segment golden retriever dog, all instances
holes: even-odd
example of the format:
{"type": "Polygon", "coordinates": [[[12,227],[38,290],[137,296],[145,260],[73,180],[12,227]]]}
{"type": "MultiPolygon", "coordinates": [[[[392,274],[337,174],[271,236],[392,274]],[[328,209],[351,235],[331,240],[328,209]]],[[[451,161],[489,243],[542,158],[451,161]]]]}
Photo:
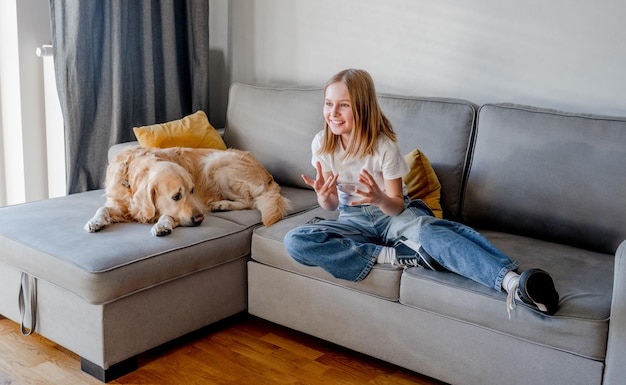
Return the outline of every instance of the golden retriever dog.
{"type": "Polygon", "coordinates": [[[148,149],[138,146],[132,146],[121,151],[107,167],[105,189],[106,202],[87,223],[84,228],[89,232],[95,232],[112,223],[137,221],[143,223],[155,223],[151,229],[151,234],[157,236],[168,235],[176,226],[197,226],[201,224],[207,211],[258,209],[261,213],[263,225],[269,226],[279,221],[290,207],[290,201],[283,197],[279,186],[268,171],[248,152],[233,149],[223,150],[186,148],[148,149]]]}

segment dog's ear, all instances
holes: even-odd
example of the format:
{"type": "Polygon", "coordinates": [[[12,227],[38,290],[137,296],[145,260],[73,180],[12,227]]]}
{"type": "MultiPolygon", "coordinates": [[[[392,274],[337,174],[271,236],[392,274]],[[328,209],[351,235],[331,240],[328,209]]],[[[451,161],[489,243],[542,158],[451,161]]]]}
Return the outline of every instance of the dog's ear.
{"type": "Polygon", "coordinates": [[[157,211],[154,200],[156,195],[156,185],[151,181],[146,181],[138,185],[132,198],[134,215],[136,220],[145,223],[150,223],[155,218],[157,211]]]}

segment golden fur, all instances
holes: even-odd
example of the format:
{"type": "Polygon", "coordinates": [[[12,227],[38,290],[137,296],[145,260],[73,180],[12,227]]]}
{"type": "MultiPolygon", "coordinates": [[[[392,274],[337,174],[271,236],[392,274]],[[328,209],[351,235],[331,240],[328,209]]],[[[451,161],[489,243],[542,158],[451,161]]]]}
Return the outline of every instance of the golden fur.
{"type": "Polygon", "coordinates": [[[106,203],[85,226],[86,231],[97,232],[110,223],[136,221],[144,223],[155,223],[150,232],[158,236],[167,235],[177,226],[197,226],[203,221],[205,212],[210,211],[239,210],[257,208],[261,213],[263,224],[269,226],[279,221],[290,207],[290,202],[282,196],[280,188],[268,171],[247,152],[233,149],[223,150],[186,148],[148,149],[138,146],[133,146],[121,151],[108,166],[106,175],[105,188],[106,203]]]}

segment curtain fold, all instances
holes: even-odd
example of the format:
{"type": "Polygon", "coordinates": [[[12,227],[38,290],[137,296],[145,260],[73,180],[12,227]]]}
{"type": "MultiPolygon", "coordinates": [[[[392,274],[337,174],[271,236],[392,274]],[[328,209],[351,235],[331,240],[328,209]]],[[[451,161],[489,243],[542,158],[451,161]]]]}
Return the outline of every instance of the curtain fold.
{"type": "Polygon", "coordinates": [[[204,110],[209,117],[209,0],[143,0],[139,1],[113,0],[86,1],[82,0],[50,0],[50,8],[57,87],[65,126],[67,159],[68,193],[75,193],[104,187],[108,148],[113,144],[135,140],[132,127],[158,123],[180,118],[198,110],[204,110]]]}

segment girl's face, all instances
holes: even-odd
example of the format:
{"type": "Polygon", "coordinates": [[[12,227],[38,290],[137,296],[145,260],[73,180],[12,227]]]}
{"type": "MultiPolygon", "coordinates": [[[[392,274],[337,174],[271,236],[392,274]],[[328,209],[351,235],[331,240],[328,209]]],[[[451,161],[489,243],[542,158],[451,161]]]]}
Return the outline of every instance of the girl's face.
{"type": "Polygon", "coordinates": [[[354,127],[354,117],[348,89],[344,83],[340,82],[336,82],[327,86],[325,94],[325,101],[323,113],[326,121],[333,134],[340,135],[344,146],[348,143],[354,127]]]}

